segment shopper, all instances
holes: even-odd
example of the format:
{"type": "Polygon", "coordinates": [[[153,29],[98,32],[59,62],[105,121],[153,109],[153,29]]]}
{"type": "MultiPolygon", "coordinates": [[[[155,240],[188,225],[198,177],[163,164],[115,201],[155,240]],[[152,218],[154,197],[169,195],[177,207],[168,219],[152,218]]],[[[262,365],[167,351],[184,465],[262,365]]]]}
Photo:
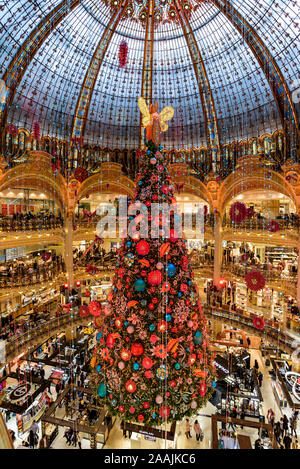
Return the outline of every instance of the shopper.
{"type": "Polygon", "coordinates": [[[263,374],[260,372],[259,371],[258,377],[259,387],[262,387],[263,378],[263,374]]]}
{"type": "Polygon", "coordinates": [[[82,433],[80,432],[78,432],[77,439],[77,441],[79,449],[82,449],[82,433]]]}
{"type": "Polygon", "coordinates": [[[185,430],[185,434],[187,439],[191,438],[190,429],[191,431],[191,426],[189,422],[189,419],[186,419],[185,430]]]}
{"type": "Polygon", "coordinates": [[[196,440],[198,441],[200,440],[201,430],[200,423],[199,425],[198,420],[195,420],[194,424],[194,428],[193,426],[195,432],[196,440]]]}
{"type": "Polygon", "coordinates": [[[29,445],[30,449],[34,449],[35,447],[35,442],[36,442],[35,438],[35,434],[32,429],[31,431],[30,429],[28,440],[29,445]]]}
{"type": "Polygon", "coordinates": [[[287,416],[284,413],[283,422],[283,427],[282,425],[283,430],[283,434],[286,435],[287,435],[288,431],[289,424],[287,416]]]}
{"type": "MultiPolygon", "coordinates": [[[[245,413],[244,409],[242,409],[240,415],[240,419],[243,420],[245,419],[245,413]]],[[[243,425],[241,425],[241,429],[243,429],[243,425]]]]}
{"type": "Polygon", "coordinates": [[[297,420],[292,416],[290,419],[290,425],[291,431],[291,435],[293,435],[293,431],[294,432],[296,439],[297,437],[297,420]]]}
{"type": "Polygon", "coordinates": [[[299,449],[300,448],[297,438],[292,444],[292,449],[299,449]]]}
{"type": "Polygon", "coordinates": [[[259,449],[263,449],[263,447],[261,443],[261,440],[258,438],[255,442],[254,450],[255,448],[255,450],[259,449]]]}
{"type": "Polygon", "coordinates": [[[291,438],[288,434],[286,434],[283,439],[283,441],[285,449],[290,450],[291,448],[292,439],[291,438]]]}

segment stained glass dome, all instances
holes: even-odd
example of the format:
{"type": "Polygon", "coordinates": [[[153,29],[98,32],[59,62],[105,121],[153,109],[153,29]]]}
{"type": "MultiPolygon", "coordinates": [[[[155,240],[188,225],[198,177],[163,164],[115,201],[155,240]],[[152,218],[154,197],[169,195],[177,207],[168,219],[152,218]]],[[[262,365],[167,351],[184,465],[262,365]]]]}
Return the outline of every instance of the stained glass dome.
{"type": "Polygon", "coordinates": [[[2,119],[19,127],[31,130],[33,121],[39,121],[42,134],[65,139],[77,136],[88,142],[111,148],[125,147],[134,148],[140,145],[140,116],[136,101],[145,89],[152,101],[157,100],[160,108],[168,104],[176,109],[169,131],[163,136],[163,144],[168,148],[189,148],[206,146],[215,139],[220,144],[273,132],[282,127],[285,117],[295,124],[295,115],[290,107],[292,93],[298,87],[300,48],[298,30],[300,9],[298,2],[289,0],[232,0],[228,1],[140,0],[105,0],[4,0],[0,6],[0,33],[1,75],[7,87],[7,98],[2,107],[2,119]],[[128,48],[127,64],[123,67],[119,64],[119,48],[122,41],[126,41],[128,48]]]}

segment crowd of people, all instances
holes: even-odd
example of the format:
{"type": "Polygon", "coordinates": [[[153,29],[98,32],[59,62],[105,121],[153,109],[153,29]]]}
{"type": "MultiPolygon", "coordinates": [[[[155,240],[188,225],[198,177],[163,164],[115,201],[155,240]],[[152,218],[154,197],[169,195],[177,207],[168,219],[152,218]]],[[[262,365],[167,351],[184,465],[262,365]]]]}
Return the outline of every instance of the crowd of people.
{"type": "Polygon", "coordinates": [[[11,215],[0,215],[0,230],[5,231],[29,231],[58,228],[63,226],[63,218],[60,212],[56,215],[49,211],[40,211],[35,214],[30,211],[23,213],[18,212],[11,215]]]}

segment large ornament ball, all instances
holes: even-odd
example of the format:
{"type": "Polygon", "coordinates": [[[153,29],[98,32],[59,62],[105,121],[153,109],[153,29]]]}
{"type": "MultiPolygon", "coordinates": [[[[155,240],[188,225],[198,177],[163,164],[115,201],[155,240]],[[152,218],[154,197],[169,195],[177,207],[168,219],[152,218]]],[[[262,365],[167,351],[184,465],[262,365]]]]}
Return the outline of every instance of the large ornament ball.
{"type": "Polygon", "coordinates": [[[148,278],[147,279],[149,284],[153,286],[157,286],[160,285],[163,279],[162,273],[158,270],[154,270],[156,271],[152,271],[148,274],[148,278]]]}
{"type": "Polygon", "coordinates": [[[145,357],[142,362],[143,367],[146,369],[151,369],[152,365],[153,367],[153,362],[151,358],[149,357],[145,357]]]}
{"type": "Polygon", "coordinates": [[[146,287],[146,283],[145,282],[142,278],[138,278],[134,283],[134,287],[137,292],[142,292],[144,291],[146,287]]]}
{"type": "Polygon", "coordinates": [[[144,256],[148,254],[150,250],[150,246],[148,242],[144,240],[142,240],[138,242],[136,246],[136,252],[140,255],[144,256]]]}
{"type": "Polygon", "coordinates": [[[131,352],[133,356],[140,356],[142,355],[144,351],[144,347],[141,343],[135,342],[131,345],[131,352]]]}
{"type": "Polygon", "coordinates": [[[134,333],[134,329],[135,330],[133,326],[128,326],[127,329],[128,334],[130,334],[134,333]]]}
{"type": "Polygon", "coordinates": [[[102,398],[106,396],[106,387],[104,382],[101,382],[98,387],[97,390],[98,395],[102,398]]]}
{"type": "Polygon", "coordinates": [[[161,395],[157,395],[155,401],[156,399],[156,402],[157,404],[161,404],[163,401],[163,397],[161,395]]]}
{"type": "Polygon", "coordinates": [[[164,266],[163,265],[161,262],[159,262],[156,264],[156,267],[158,270],[162,270],[164,266]]]}
{"type": "Polygon", "coordinates": [[[176,274],[176,266],[174,264],[170,263],[167,266],[167,273],[169,277],[174,277],[176,274]]]}
{"type": "Polygon", "coordinates": [[[139,414],[137,418],[138,418],[138,421],[142,423],[144,420],[144,416],[141,414],[139,414]]]}

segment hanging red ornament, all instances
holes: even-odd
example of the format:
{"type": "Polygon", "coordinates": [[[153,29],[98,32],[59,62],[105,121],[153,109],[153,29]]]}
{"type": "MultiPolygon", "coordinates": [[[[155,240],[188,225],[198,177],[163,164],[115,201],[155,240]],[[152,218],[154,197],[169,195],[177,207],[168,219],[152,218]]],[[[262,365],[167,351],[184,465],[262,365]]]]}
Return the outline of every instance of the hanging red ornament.
{"type": "Polygon", "coordinates": [[[257,316],[253,318],[253,324],[256,329],[260,330],[264,329],[265,324],[264,321],[261,317],[257,316]]]}
{"type": "Polygon", "coordinates": [[[79,313],[80,317],[84,318],[89,316],[90,312],[89,307],[85,305],[82,305],[79,310],[79,313]]]}
{"type": "Polygon", "coordinates": [[[144,347],[141,343],[135,342],[131,345],[131,352],[133,356],[140,356],[142,355],[144,351],[144,347]]]}
{"type": "Polygon", "coordinates": [[[199,393],[201,397],[204,397],[206,393],[207,389],[207,386],[205,382],[202,382],[199,386],[199,393]]]}
{"type": "Polygon", "coordinates": [[[125,385],[125,387],[128,392],[133,393],[136,391],[136,383],[132,380],[128,380],[125,385]]]}
{"type": "Polygon", "coordinates": [[[265,279],[261,272],[254,270],[245,275],[245,279],[247,287],[251,290],[253,291],[257,291],[262,290],[265,286],[265,279]]]}
{"type": "Polygon", "coordinates": [[[144,240],[142,240],[138,242],[136,246],[136,252],[140,255],[144,256],[148,254],[150,249],[150,246],[148,242],[144,240]]]}
{"type": "Polygon", "coordinates": [[[126,41],[124,40],[120,43],[119,50],[119,64],[121,68],[123,68],[125,67],[127,63],[128,53],[128,45],[126,41]]]}
{"type": "Polygon", "coordinates": [[[254,209],[253,207],[249,207],[248,209],[247,207],[247,216],[248,218],[252,218],[253,217],[255,212],[254,213],[254,209]]]}
{"type": "Polygon", "coordinates": [[[235,223],[241,223],[247,216],[247,208],[244,203],[238,202],[236,202],[232,204],[230,208],[230,216],[231,220],[235,223]]]}
{"type": "Polygon", "coordinates": [[[40,129],[39,122],[33,122],[33,132],[34,140],[38,142],[40,139],[40,129]]]}

